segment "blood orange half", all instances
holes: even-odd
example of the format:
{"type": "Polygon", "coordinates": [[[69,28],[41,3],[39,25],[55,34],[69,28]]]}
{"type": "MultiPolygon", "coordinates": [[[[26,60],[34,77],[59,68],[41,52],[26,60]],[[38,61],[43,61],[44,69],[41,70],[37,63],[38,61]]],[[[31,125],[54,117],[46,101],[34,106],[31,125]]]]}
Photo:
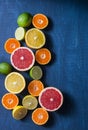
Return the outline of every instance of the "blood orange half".
{"type": "Polygon", "coordinates": [[[34,52],[33,54],[32,50],[26,47],[20,47],[18,48],[12,52],[11,57],[11,63],[13,67],[19,71],[27,71],[28,70],[34,65],[35,59],[34,52]]]}
{"type": "Polygon", "coordinates": [[[40,94],[39,97],[39,102],[40,106],[44,108],[45,110],[49,111],[53,112],[51,111],[56,111],[57,110],[62,106],[63,102],[63,96],[61,92],[59,92],[61,91],[56,88],[52,87],[48,87],[48,88],[43,89],[40,94]]]}

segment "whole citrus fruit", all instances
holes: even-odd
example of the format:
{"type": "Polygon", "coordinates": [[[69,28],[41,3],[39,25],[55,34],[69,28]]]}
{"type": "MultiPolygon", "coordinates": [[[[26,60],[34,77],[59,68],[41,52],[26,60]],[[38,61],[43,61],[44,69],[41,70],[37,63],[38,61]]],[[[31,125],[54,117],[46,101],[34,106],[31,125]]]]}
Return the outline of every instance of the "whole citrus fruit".
{"type": "Polygon", "coordinates": [[[0,73],[2,74],[6,74],[6,75],[10,73],[12,71],[12,67],[9,63],[5,62],[1,62],[3,63],[0,63],[0,73]]]}
{"type": "Polygon", "coordinates": [[[17,24],[21,27],[26,27],[30,26],[30,25],[32,21],[32,15],[29,13],[25,12],[21,14],[20,14],[17,19],[17,24]]]}

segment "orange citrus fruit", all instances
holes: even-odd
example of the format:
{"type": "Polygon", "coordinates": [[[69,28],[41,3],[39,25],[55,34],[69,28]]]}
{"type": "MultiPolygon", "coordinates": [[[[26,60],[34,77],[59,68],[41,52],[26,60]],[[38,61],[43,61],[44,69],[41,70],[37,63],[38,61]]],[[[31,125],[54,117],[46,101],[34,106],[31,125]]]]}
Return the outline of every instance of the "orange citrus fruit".
{"type": "Polygon", "coordinates": [[[32,114],[32,120],[35,124],[39,125],[43,125],[47,122],[49,118],[49,114],[48,113],[45,109],[41,108],[38,108],[34,110],[32,114]]]}
{"type": "Polygon", "coordinates": [[[35,49],[38,49],[45,45],[45,40],[46,42],[45,36],[43,32],[36,28],[31,28],[33,29],[30,29],[26,32],[25,37],[25,41],[28,47],[35,49]]]}
{"type": "Polygon", "coordinates": [[[35,27],[39,29],[43,29],[47,27],[48,23],[48,18],[43,14],[37,14],[33,16],[32,23],[34,26],[35,27]]]}
{"type": "Polygon", "coordinates": [[[56,111],[57,110],[62,106],[63,102],[63,96],[59,89],[52,87],[48,87],[44,89],[43,89],[40,94],[39,97],[39,102],[40,106],[44,108],[45,110],[49,111],[53,112],[51,111],[56,111]]]}
{"type": "Polygon", "coordinates": [[[34,54],[32,50],[26,47],[20,47],[16,49],[16,51],[15,49],[11,55],[11,60],[10,58],[12,66],[19,71],[26,71],[30,69],[34,64],[35,62],[35,58],[34,54]]]}
{"type": "Polygon", "coordinates": [[[18,97],[14,94],[10,93],[6,93],[2,98],[2,104],[5,108],[9,110],[13,109],[18,105],[19,101],[18,97]]]}
{"type": "Polygon", "coordinates": [[[22,92],[25,87],[25,85],[26,83],[24,78],[20,73],[16,72],[12,72],[6,76],[5,81],[5,87],[7,91],[12,93],[17,94],[21,92],[22,92]]]}
{"type": "Polygon", "coordinates": [[[9,38],[5,43],[4,48],[5,49],[7,53],[11,54],[15,49],[21,46],[19,41],[17,39],[13,38],[9,38]]]}
{"type": "Polygon", "coordinates": [[[28,91],[31,95],[35,96],[39,96],[40,92],[44,89],[44,87],[43,83],[39,80],[34,80],[30,82],[28,86],[28,91]]]}
{"type": "Polygon", "coordinates": [[[35,109],[37,107],[38,103],[38,102],[37,98],[31,95],[28,95],[24,97],[22,101],[22,104],[26,109],[31,110],[35,109]]]}
{"type": "Polygon", "coordinates": [[[27,114],[27,110],[24,106],[20,105],[19,105],[15,107],[12,112],[12,115],[14,119],[19,120],[23,119],[27,114]]]}
{"type": "Polygon", "coordinates": [[[44,65],[49,63],[51,59],[51,52],[46,48],[42,48],[38,50],[37,50],[35,54],[35,58],[38,63],[44,65]]]}

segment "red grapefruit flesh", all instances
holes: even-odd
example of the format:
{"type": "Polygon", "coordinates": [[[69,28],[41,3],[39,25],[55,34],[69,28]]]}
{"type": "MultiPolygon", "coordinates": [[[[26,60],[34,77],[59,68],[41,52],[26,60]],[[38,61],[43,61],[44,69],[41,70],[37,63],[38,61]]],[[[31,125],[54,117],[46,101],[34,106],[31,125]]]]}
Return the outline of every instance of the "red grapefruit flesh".
{"type": "Polygon", "coordinates": [[[49,111],[53,112],[51,111],[56,111],[57,110],[62,106],[63,102],[63,96],[61,92],[59,92],[61,91],[56,88],[52,87],[48,87],[48,88],[43,89],[40,94],[39,97],[39,102],[40,106],[44,108],[45,110],[49,111]]]}
{"type": "Polygon", "coordinates": [[[28,70],[34,65],[35,59],[34,52],[33,54],[32,50],[26,47],[20,47],[18,48],[12,52],[11,57],[11,63],[13,67],[19,71],[27,71],[28,70]]]}

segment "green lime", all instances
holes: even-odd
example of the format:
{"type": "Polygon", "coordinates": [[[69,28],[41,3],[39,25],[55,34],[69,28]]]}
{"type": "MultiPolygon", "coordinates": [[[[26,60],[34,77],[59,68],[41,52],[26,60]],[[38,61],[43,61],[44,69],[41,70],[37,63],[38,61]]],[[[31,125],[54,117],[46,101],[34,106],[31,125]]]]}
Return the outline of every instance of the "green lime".
{"type": "Polygon", "coordinates": [[[1,62],[3,63],[0,63],[0,73],[2,74],[6,74],[6,75],[10,73],[12,71],[12,67],[9,63],[5,62],[1,62]]]}
{"type": "Polygon", "coordinates": [[[33,66],[30,71],[29,73],[31,77],[32,78],[37,80],[42,78],[43,72],[40,66],[33,66]]]}
{"type": "Polygon", "coordinates": [[[23,98],[22,103],[22,104],[26,109],[31,110],[35,109],[37,107],[38,103],[38,102],[37,98],[31,95],[27,95],[23,98]]]}
{"type": "Polygon", "coordinates": [[[26,27],[30,26],[30,25],[32,21],[32,15],[26,12],[25,12],[21,14],[20,14],[17,19],[17,24],[21,27],[26,27]]]}

